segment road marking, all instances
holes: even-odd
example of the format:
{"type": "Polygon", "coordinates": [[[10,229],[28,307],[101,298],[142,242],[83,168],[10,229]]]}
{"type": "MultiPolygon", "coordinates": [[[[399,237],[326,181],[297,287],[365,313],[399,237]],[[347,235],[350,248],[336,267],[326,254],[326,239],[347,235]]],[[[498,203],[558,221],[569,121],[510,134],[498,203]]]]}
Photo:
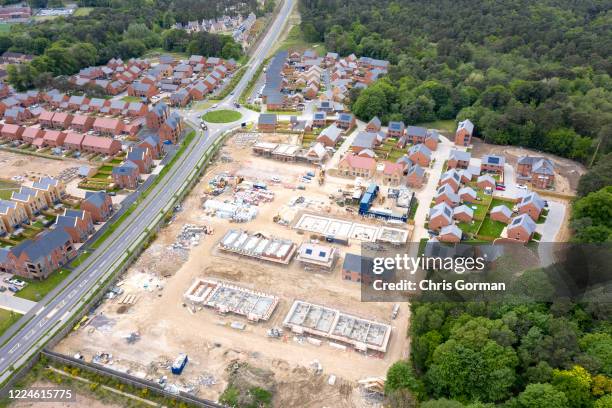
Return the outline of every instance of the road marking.
{"type": "Polygon", "coordinates": [[[13,354],[20,346],[20,343],[17,343],[10,351],[9,349],[9,354],[13,354]]]}

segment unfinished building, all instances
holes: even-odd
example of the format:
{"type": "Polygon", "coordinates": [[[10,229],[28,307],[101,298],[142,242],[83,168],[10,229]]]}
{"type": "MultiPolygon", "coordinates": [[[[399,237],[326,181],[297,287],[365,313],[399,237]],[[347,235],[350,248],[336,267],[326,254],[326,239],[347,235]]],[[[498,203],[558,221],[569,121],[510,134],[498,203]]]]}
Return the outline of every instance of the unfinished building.
{"type": "Polygon", "coordinates": [[[253,258],[281,264],[288,264],[291,260],[296,251],[296,244],[289,240],[272,237],[268,237],[263,234],[259,233],[252,234],[242,230],[233,229],[228,231],[220,241],[218,246],[221,250],[234,253],[253,258]]]}
{"type": "Polygon", "coordinates": [[[339,255],[339,251],[335,248],[330,246],[311,243],[309,242],[305,242],[298,248],[296,259],[301,263],[304,268],[309,269],[313,268],[317,269],[332,270],[339,255]]]}
{"type": "Polygon", "coordinates": [[[221,313],[226,313],[230,312],[239,315],[244,316],[251,321],[265,321],[269,319],[278,304],[278,297],[264,293],[250,290],[223,282],[198,278],[194,282],[185,293],[184,298],[191,303],[198,305],[203,305],[214,309],[221,313]]]}
{"type": "Polygon", "coordinates": [[[296,334],[309,334],[319,337],[329,339],[330,343],[337,342],[350,345],[356,349],[363,352],[370,350],[386,352],[391,333],[391,326],[357,317],[326,307],[302,301],[296,299],[282,324],[296,334]]]}

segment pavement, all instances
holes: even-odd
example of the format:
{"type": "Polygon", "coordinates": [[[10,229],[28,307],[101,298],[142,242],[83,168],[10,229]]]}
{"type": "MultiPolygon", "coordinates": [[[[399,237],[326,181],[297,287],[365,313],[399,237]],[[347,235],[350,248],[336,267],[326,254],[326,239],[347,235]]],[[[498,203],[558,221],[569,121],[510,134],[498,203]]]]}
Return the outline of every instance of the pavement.
{"type": "Polygon", "coordinates": [[[11,295],[4,293],[0,293],[0,308],[11,311],[21,314],[25,314],[38,304],[36,302],[21,298],[11,295]]]}
{"type": "MultiPolygon", "coordinates": [[[[196,137],[182,157],[147,195],[132,214],[78,267],[73,272],[70,278],[66,279],[35,306],[20,320],[20,324],[13,325],[0,339],[0,384],[8,379],[16,369],[23,364],[49,341],[64,322],[70,319],[86,302],[87,295],[94,293],[101,285],[129,255],[128,249],[141,238],[162,214],[171,202],[173,197],[185,188],[184,184],[212,144],[227,131],[237,127],[235,123],[210,126],[208,132],[197,131],[196,137]]],[[[245,74],[235,89],[234,93],[219,103],[219,109],[232,108],[238,97],[245,88],[259,65],[265,58],[278,38],[297,0],[285,0],[279,13],[253,55],[245,74]]],[[[187,122],[193,126],[195,118],[198,122],[203,111],[182,112],[187,122]]],[[[243,115],[250,117],[250,113],[242,109],[243,115]]]]}

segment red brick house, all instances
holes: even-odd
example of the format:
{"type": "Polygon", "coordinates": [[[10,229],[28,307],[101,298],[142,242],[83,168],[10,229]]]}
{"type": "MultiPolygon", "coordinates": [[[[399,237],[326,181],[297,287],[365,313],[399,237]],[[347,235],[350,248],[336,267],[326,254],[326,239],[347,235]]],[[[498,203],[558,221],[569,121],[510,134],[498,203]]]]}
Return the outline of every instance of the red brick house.
{"type": "Polygon", "coordinates": [[[536,192],[531,192],[522,198],[518,204],[518,210],[519,214],[528,214],[534,221],[538,220],[541,213],[545,207],[546,203],[536,192]]]}
{"type": "Polygon", "coordinates": [[[490,211],[490,216],[491,220],[501,222],[508,224],[511,222],[512,214],[512,210],[504,205],[499,205],[495,207],[490,211]]]}
{"type": "Polygon", "coordinates": [[[48,128],[53,127],[52,119],[54,115],[54,112],[46,111],[48,110],[43,110],[40,114],[38,118],[39,124],[44,127],[48,128]]]}
{"type": "Polygon", "coordinates": [[[61,229],[70,235],[72,241],[78,243],[87,241],[88,236],[94,232],[94,225],[91,216],[88,212],[81,210],[66,209],[63,215],[58,215],[54,227],[56,229],[61,229]]]}
{"type": "Polygon", "coordinates": [[[461,205],[453,209],[453,219],[454,219],[461,222],[471,222],[473,219],[474,214],[474,210],[466,205],[461,205]]]}
{"type": "Polygon", "coordinates": [[[544,157],[524,156],[517,161],[517,179],[530,182],[534,187],[542,189],[550,188],[554,183],[555,176],[554,169],[554,165],[552,161],[544,157]]]}
{"type": "Polygon", "coordinates": [[[139,170],[138,165],[130,161],[126,161],[121,165],[113,168],[112,173],[112,177],[114,182],[121,188],[134,189],[137,187],[139,179],[139,170]]]}
{"type": "Polygon", "coordinates": [[[44,133],[45,133],[43,129],[34,127],[26,127],[23,132],[21,136],[21,139],[28,143],[32,143],[35,139],[44,137],[44,133]]]}
{"type": "Polygon", "coordinates": [[[63,144],[65,148],[74,151],[80,151],[82,148],[82,143],[85,135],[77,133],[69,132],[68,132],[64,140],[64,144],[63,144]]]}
{"type": "Polygon", "coordinates": [[[20,140],[24,131],[25,131],[25,127],[12,124],[4,124],[0,132],[1,137],[10,140],[20,140]]]}
{"type": "Polygon", "coordinates": [[[76,114],[72,119],[71,128],[75,130],[76,132],[85,133],[92,129],[96,118],[92,116],[76,114]]]}
{"type": "Polygon", "coordinates": [[[9,272],[14,273],[20,276],[30,279],[42,280],[47,278],[50,274],[64,265],[77,255],[70,235],[61,229],[54,229],[42,233],[33,239],[27,239],[10,249],[5,263],[11,266],[9,272]]]}
{"type": "Polygon", "coordinates": [[[167,120],[160,126],[159,131],[159,135],[161,140],[165,141],[169,141],[173,143],[173,144],[177,142],[180,135],[183,129],[183,123],[181,117],[176,112],[172,112],[169,116],[167,120]]]}
{"type": "Polygon", "coordinates": [[[317,137],[316,140],[321,143],[327,147],[334,147],[339,141],[342,133],[342,129],[341,129],[334,124],[324,129],[317,137]]]}
{"type": "Polygon", "coordinates": [[[465,120],[459,123],[456,131],[455,138],[455,144],[462,146],[468,146],[471,144],[471,140],[473,135],[474,126],[472,122],[468,119],[465,120]]]}
{"type": "Polygon", "coordinates": [[[481,172],[486,172],[499,174],[503,174],[504,170],[505,159],[503,156],[493,155],[485,155],[481,160],[481,172]]]}
{"type": "Polygon", "coordinates": [[[72,115],[69,114],[64,112],[57,112],[53,115],[52,122],[52,127],[58,129],[64,130],[68,128],[70,125],[72,121],[72,115]]]}
{"type": "Polygon", "coordinates": [[[425,177],[425,170],[421,166],[417,165],[412,165],[409,169],[406,176],[406,184],[411,187],[415,188],[419,188],[423,185],[425,177]]]}
{"type": "Polygon", "coordinates": [[[159,159],[162,153],[162,145],[158,135],[149,135],[138,144],[139,147],[144,147],[150,150],[151,155],[154,160],[159,159]]]}
{"type": "Polygon", "coordinates": [[[45,146],[55,147],[59,147],[64,145],[66,137],[66,133],[61,131],[53,130],[47,130],[44,135],[43,140],[45,146]]]}
{"type": "Polygon", "coordinates": [[[368,132],[373,133],[380,131],[381,127],[381,123],[380,119],[376,116],[370,120],[366,126],[365,130],[368,132]]]}
{"type": "Polygon", "coordinates": [[[170,110],[168,106],[163,102],[159,102],[147,113],[146,118],[146,126],[151,129],[155,130],[160,128],[161,126],[167,119],[170,114],[170,110]]]}
{"type": "Polygon", "coordinates": [[[495,190],[496,185],[496,181],[495,180],[492,176],[488,175],[482,175],[477,178],[477,187],[482,190],[484,190],[487,188],[492,189],[490,190],[495,190]]]}
{"type": "Polygon", "coordinates": [[[442,228],[441,229],[439,234],[437,238],[440,242],[453,243],[459,243],[461,240],[463,234],[461,229],[455,225],[449,225],[442,228]]]}
{"type": "Polygon", "coordinates": [[[449,158],[447,162],[447,168],[451,169],[456,168],[463,169],[467,169],[469,165],[471,158],[471,153],[469,152],[461,151],[456,149],[452,149],[449,154],[449,158]]]}
{"type": "Polygon", "coordinates": [[[530,241],[534,234],[536,230],[536,224],[528,214],[522,214],[513,218],[510,224],[507,228],[507,234],[508,238],[513,239],[520,242],[526,243],[530,241]]]}
{"type": "Polygon", "coordinates": [[[111,198],[108,194],[102,191],[86,191],[85,200],[81,201],[80,208],[84,211],[90,214],[92,221],[96,223],[105,222],[111,215],[113,211],[113,206],[111,198]]]}
{"type": "Polygon", "coordinates": [[[151,153],[148,148],[144,147],[132,147],[127,155],[127,160],[131,161],[137,165],[141,174],[149,173],[151,169],[152,165],[152,157],[151,153]]]}
{"type": "Polygon", "coordinates": [[[93,129],[97,132],[103,135],[107,135],[112,136],[119,135],[123,130],[123,123],[119,119],[98,117],[94,120],[93,129]]]}
{"type": "Polygon", "coordinates": [[[408,156],[412,162],[419,165],[423,167],[428,167],[431,160],[431,151],[428,147],[423,144],[418,144],[412,146],[408,151],[408,156]]]}
{"type": "Polygon", "coordinates": [[[452,224],[452,218],[453,212],[450,206],[445,203],[439,203],[430,209],[429,216],[428,225],[428,229],[436,231],[444,227],[452,224]]]}
{"type": "Polygon", "coordinates": [[[99,153],[111,156],[117,154],[121,149],[121,141],[113,139],[109,137],[100,137],[96,136],[86,135],[82,142],[82,150],[88,152],[99,153]]]}
{"type": "Polygon", "coordinates": [[[155,85],[139,82],[134,82],[128,86],[127,92],[129,96],[143,97],[149,100],[159,92],[155,85]]]}

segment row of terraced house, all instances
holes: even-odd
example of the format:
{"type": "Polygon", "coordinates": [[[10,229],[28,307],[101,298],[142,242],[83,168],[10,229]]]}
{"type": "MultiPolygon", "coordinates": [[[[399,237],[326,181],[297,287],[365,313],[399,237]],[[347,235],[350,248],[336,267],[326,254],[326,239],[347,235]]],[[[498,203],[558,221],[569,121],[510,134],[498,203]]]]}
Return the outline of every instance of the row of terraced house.
{"type": "MultiPolygon", "coordinates": [[[[54,271],[60,268],[76,256],[75,244],[84,242],[94,231],[94,225],[108,220],[114,210],[111,199],[104,191],[94,192],[88,191],[80,204],[80,209],[65,209],[63,214],[57,216],[55,223],[32,239],[26,239],[11,247],[0,249],[0,271],[14,274],[31,279],[45,279],[54,271]]],[[[41,213],[59,204],[65,193],[65,188],[61,181],[48,177],[43,177],[29,186],[22,186],[19,191],[13,193],[10,200],[0,200],[0,236],[18,234],[23,227],[36,221],[41,213]]]]}

